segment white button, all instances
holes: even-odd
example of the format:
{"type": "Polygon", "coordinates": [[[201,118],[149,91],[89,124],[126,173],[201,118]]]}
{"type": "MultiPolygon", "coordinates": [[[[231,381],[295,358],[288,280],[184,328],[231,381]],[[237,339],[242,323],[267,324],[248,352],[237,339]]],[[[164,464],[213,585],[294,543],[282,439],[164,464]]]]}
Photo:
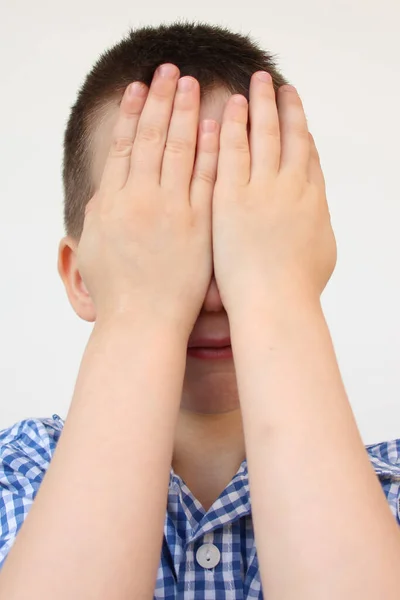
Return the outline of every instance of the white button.
{"type": "Polygon", "coordinates": [[[204,568],[214,568],[220,561],[220,552],[216,545],[210,543],[206,543],[199,547],[196,553],[196,559],[199,564],[204,568]]]}

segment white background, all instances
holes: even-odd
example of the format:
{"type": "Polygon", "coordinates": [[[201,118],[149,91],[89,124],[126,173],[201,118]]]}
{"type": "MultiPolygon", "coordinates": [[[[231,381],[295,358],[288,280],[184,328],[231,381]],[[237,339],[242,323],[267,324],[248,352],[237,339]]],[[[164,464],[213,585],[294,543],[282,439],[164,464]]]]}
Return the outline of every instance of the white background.
{"type": "Polygon", "coordinates": [[[204,1],[190,4],[186,1],[149,2],[82,0],[57,1],[1,0],[0,101],[0,263],[1,287],[0,334],[0,429],[26,417],[66,416],[82,354],[93,325],[77,318],[69,304],[56,268],[58,243],[63,234],[61,168],[63,131],[79,86],[101,52],[118,41],[132,27],[173,21],[178,18],[199,20],[222,25],[250,35],[266,49],[278,54],[278,65],[302,95],[310,127],[319,148],[326,179],[332,219],[338,245],[338,265],[322,299],[349,397],[365,444],[400,436],[400,269],[400,217],[399,170],[400,152],[400,37],[398,31],[400,8],[399,0],[290,0],[204,1]]]}

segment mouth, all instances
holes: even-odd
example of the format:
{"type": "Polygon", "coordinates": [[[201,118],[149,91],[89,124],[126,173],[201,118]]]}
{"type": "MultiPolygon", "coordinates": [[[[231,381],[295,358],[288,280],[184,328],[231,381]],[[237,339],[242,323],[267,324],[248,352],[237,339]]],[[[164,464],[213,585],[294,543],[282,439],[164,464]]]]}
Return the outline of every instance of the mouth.
{"type": "Polygon", "coordinates": [[[218,340],[198,340],[189,344],[187,351],[187,356],[194,358],[205,360],[211,360],[232,359],[233,356],[230,337],[218,340]]]}

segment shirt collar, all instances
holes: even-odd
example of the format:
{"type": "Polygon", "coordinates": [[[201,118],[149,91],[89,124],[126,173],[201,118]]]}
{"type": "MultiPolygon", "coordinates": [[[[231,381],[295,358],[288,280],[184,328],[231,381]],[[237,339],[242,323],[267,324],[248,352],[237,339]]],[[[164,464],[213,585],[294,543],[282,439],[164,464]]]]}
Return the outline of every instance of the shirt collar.
{"type": "Polygon", "coordinates": [[[249,491],[247,460],[244,459],[230,482],[207,512],[192,494],[188,487],[179,475],[175,473],[171,465],[168,500],[168,513],[174,523],[180,530],[180,535],[184,538],[186,543],[193,542],[198,538],[216,528],[235,521],[239,518],[251,514],[251,503],[249,491]],[[182,527],[181,512],[182,510],[186,518],[186,526],[182,527]]]}

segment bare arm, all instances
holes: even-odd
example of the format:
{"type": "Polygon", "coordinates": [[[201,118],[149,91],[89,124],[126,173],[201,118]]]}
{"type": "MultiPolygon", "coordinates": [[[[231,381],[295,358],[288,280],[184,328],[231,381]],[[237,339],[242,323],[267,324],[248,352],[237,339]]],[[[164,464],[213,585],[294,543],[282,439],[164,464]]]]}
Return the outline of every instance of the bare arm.
{"type": "Polygon", "coordinates": [[[186,359],[187,341],[206,294],[212,274],[211,203],[217,163],[218,129],[199,128],[200,84],[193,78],[191,87],[176,85],[183,80],[176,66],[166,65],[156,73],[149,91],[144,85],[129,85],[122,100],[99,190],[86,207],[84,227],[77,251],[77,267],[96,310],[96,324],[84,355],[69,415],[50,466],[33,505],[4,564],[0,577],[0,600],[23,600],[30,598],[69,600],[144,600],[153,598],[157,567],[159,563],[176,420],[180,402],[186,359]]]}
{"type": "Polygon", "coordinates": [[[250,104],[243,96],[239,102],[228,101],[222,123],[219,165],[213,205],[213,243],[216,280],[229,316],[232,342],[244,428],[256,542],[264,591],[269,600],[395,600],[400,597],[400,534],[362,443],[342,382],[328,329],[319,299],[336,265],[336,242],[331,225],[324,179],[317,149],[310,133],[301,100],[295,87],[284,85],[276,92],[268,73],[256,73],[250,84],[250,104]],[[247,128],[249,114],[251,123],[249,140],[247,128]]]}
{"type": "Polygon", "coordinates": [[[300,298],[294,298],[292,303],[266,308],[265,312],[234,326],[232,336],[245,433],[255,534],[263,585],[270,600],[305,600],[334,599],[395,600],[399,597],[400,581],[400,533],[362,443],[343,385],[326,321],[319,305],[302,304],[300,298]]]}
{"type": "Polygon", "coordinates": [[[186,355],[186,342],[170,329],[159,327],[150,321],[124,319],[94,328],[83,358],[70,410],[54,456],[31,509],[4,564],[0,578],[0,597],[9,600],[26,598],[71,599],[122,600],[134,598],[152,598],[160,556],[175,424],[180,401],[186,355]]]}

